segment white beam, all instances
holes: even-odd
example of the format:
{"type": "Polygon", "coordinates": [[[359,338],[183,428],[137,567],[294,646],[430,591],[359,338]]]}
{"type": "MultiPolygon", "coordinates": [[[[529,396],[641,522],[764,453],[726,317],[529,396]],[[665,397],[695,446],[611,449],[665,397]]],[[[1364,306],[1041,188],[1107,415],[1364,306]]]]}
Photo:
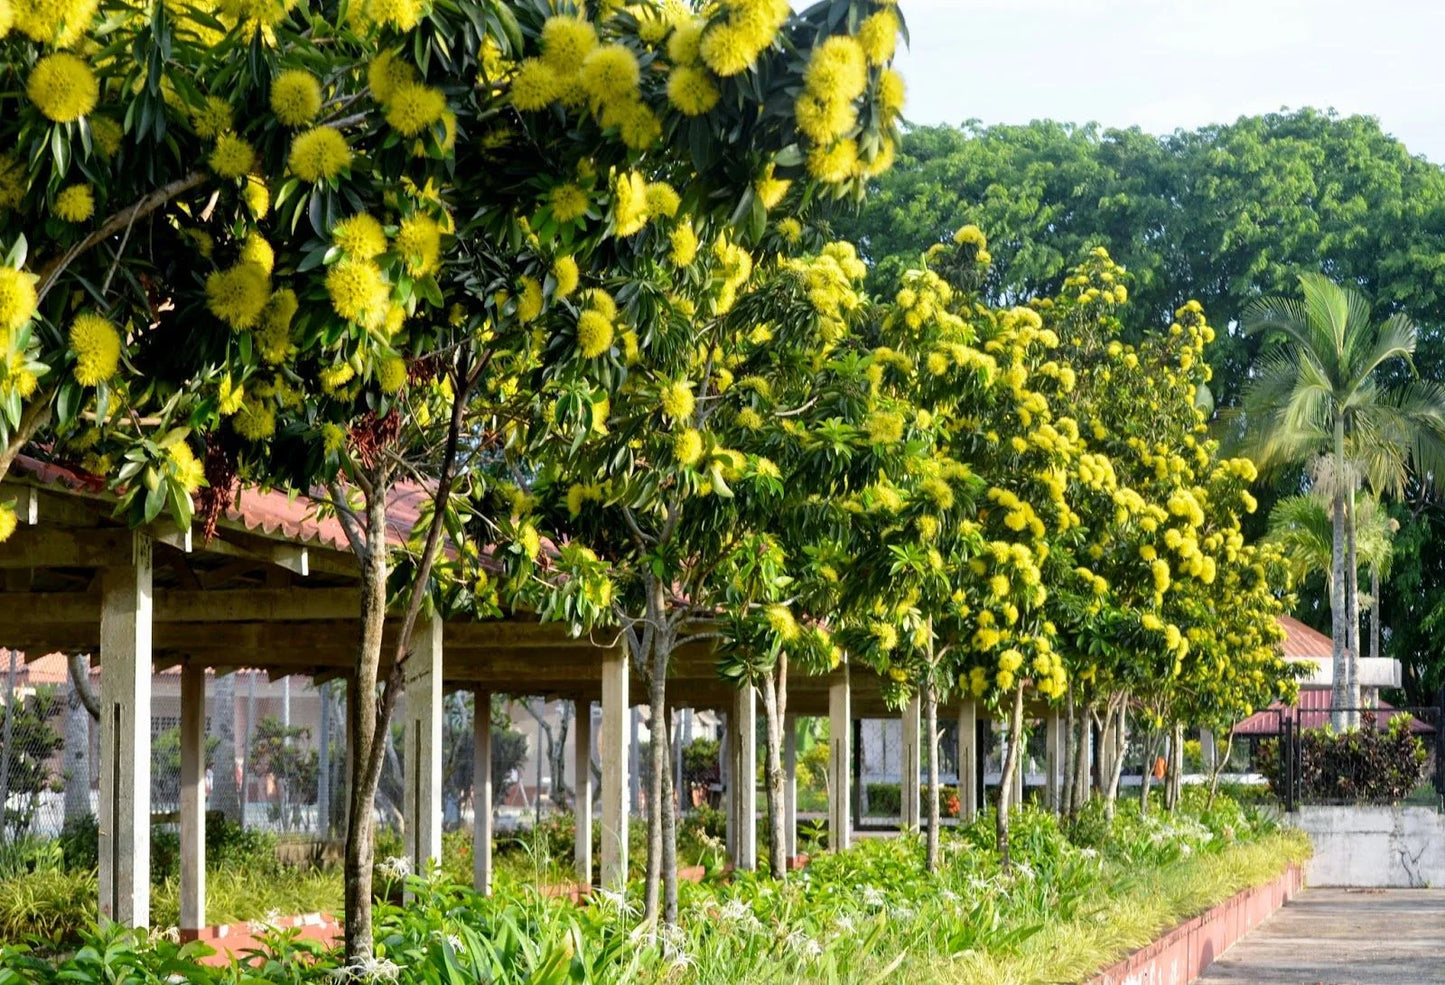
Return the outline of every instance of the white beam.
{"type": "Polygon", "coordinates": [[[977,704],[973,698],[964,697],[960,699],[958,715],[958,792],[960,820],[967,821],[976,817],[978,810],[977,704]]]}
{"type": "Polygon", "coordinates": [[[602,779],[601,802],[601,885],[608,890],[620,891],[626,887],[628,867],[628,758],[630,749],[629,732],[629,661],[625,648],[617,647],[607,651],[602,662],[602,715],[599,738],[602,779]]]}
{"type": "Polygon", "coordinates": [[[492,886],[492,844],[493,840],[491,720],[491,693],[483,688],[474,689],[473,799],[474,817],[473,844],[474,866],[474,890],[484,895],[490,895],[492,886]]]}
{"type": "Polygon", "coordinates": [[[578,699],[575,703],[573,728],[574,750],[575,869],[578,883],[585,887],[592,884],[592,810],[593,788],[591,770],[591,701],[578,699]]]}
{"type": "Polygon", "coordinates": [[[180,840],[179,927],[186,930],[197,930],[205,926],[206,873],[205,866],[205,814],[206,806],[205,727],[206,719],[205,668],[197,663],[186,663],[182,669],[180,712],[180,840]]]}
{"type": "Polygon", "coordinates": [[[442,684],[443,674],[442,619],[433,614],[418,621],[405,669],[407,716],[405,751],[405,816],[413,871],[424,874],[441,861],[443,706],[442,684]]]}
{"type": "Polygon", "coordinates": [[[797,717],[790,714],[784,717],[783,740],[784,797],[783,810],[784,838],[784,856],[790,860],[797,856],[797,789],[796,766],[797,742],[797,717]]]}
{"type": "Polygon", "coordinates": [[[829,843],[832,850],[842,851],[851,847],[851,730],[852,726],[851,697],[848,666],[844,664],[835,674],[829,684],[829,722],[830,726],[829,843]]]}
{"type": "Polygon", "coordinates": [[[754,870],[757,864],[756,807],[757,771],[756,766],[756,732],[757,692],[751,684],[745,684],[735,693],[733,713],[729,716],[730,736],[730,747],[733,751],[733,802],[735,807],[731,820],[737,825],[734,840],[734,866],[742,870],[754,870]]]}
{"type": "Polygon", "coordinates": [[[921,702],[917,695],[906,704],[901,716],[902,734],[900,764],[901,828],[918,830],[921,826],[920,770],[921,736],[920,718],[921,702]]]}
{"type": "Polygon", "coordinates": [[[101,640],[101,750],[99,830],[99,914],[130,928],[149,924],[150,884],[150,751],[152,554],[150,540],[136,533],[131,537],[132,559],[130,566],[105,569],[102,577],[101,640]]]}

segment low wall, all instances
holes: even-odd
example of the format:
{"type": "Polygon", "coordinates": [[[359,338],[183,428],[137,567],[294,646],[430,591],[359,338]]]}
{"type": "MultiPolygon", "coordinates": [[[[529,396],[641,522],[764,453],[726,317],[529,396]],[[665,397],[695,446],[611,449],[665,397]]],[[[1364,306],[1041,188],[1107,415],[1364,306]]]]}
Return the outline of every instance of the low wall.
{"type": "Polygon", "coordinates": [[[247,951],[260,947],[259,937],[267,927],[282,929],[299,928],[298,937],[317,940],[329,946],[341,939],[342,929],[338,921],[326,914],[313,913],[297,916],[275,918],[265,922],[265,928],[260,921],[210,926],[196,930],[181,930],[182,940],[200,940],[212,947],[216,953],[200,960],[203,965],[228,965],[233,957],[242,959],[247,951]]]}
{"type": "Polygon", "coordinates": [[[1186,985],[1199,977],[1210,964],[1247,933],[1274,913],[1304,886],[1303,870],[1293,864],[1279,877],[1265,885],[1246,890],[1179,926],[1154,942],[1104,971],[1090,981],[1089,985],[1186,985]]]}
{"type": "Polygon", "coordinates": [[[1308,835],[1315,850],[1305,872],[1309,883],[1316,886],[1354,887],[1423,888],[1429,886],[1445,886],[1445,817],[1430,807],[1304,806],[1288,817],[1290,822],[1308,835]]]}

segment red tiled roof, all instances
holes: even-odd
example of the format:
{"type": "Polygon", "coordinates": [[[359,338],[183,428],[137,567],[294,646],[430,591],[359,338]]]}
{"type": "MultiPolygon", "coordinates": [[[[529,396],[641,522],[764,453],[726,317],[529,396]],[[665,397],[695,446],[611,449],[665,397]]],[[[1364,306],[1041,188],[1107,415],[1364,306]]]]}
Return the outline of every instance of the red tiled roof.
{"type": "Polygon", "coordinates": [[[1277,620],[1287,635],[1283,644],[1284,655],[1287,659],[1322,658],[1331,658],[1333,654],[1333,644],[1331,638],[1307,626],[1293,617],[1283,616],[1277,620]]]}
{"type": "MultiPolygon", "coordinates": [[[[1283,718],[1291,718],[1300,728],[1311,729],[1321,728],[1329,723],[1333,706],[1332,691],[1327,688],[1300,689],[1298,701],[1294,707],[1287,707],[1277,701],[1266,710],[1257,712],[1234,727],[1234,734],[1240,736],[1272,736],[1280,733],[1283,718]]],[[[1382,728],[1397,714],[1406,714],[1387,702],[1379,700],[1374,711],[1377,724],[1382,728]]],[[[1418,733],[1434,733],[1433,725],[1416,719],[1411,725],[1411,730],[1418,733]]]]}
{"type": "MultiPolygon", "coordinates": [[[[293,497],[279,491],[248,488],[239,493],[232,508],[226,511],[226,518],[250,532],[274,539],[350,552],[350,546],[340,521],[334,517],[318,517],[318,504],[309,497],[293,497]]],[[[56,486],[98,497],[106,496],[105,480],[76,469],[72,469],[20,454],[12,464],[15,471],[30,475],[44,485],[56,486]]],[[[388,542],[403,545],[418,520],[426,494],[422,487],[413,482],[395,487],[388,504],[388,542]]]]}

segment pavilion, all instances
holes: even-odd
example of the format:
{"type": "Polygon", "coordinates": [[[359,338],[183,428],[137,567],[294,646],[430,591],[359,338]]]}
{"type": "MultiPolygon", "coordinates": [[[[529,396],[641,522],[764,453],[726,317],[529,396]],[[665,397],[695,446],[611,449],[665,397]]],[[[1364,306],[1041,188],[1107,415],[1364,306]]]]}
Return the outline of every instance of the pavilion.
{"type": "MultiPolygon", "coordinates": [[[[15,501],[21,525],[0,548],[4,585],[0,644],[36,658],[55,651],[92,653],[99,663],[101,712],[99,828],[100,914],[131,926],[149,924],[150,693],[153,670],[181,668],[181,930],[205,925],[205,672],[260,669],[275,679],[295,674],[345,681],[353,664],[359,610],[358,567],[338,520],[317,517],[314,504],[277,493],[246,490],[220,520],[210,541],[165,519],[133,530],[114,517],[115,501],[98,478],[21,456],[0,485],[0,500],[15,501]]],[[[443,690],[468,689],[477,694],[474,745],[477,764],[490,763],[490,694],[527,695],[575,701],[582,713],[575,716],[577,870],[581,883],[592,881],[592,831],[591,702],[600,702],[600,884],[618,887],[627,876],[629,707],[645,702],[645,689],[629,687],[629,662],[616,640],[571,638],[563,625],[519,617],[492,621],[446,620],[433,616],[418,624],[398,718],[405,726],[404,776],[407,849],[418,868],[441,856],[443,690]]],[[[786,742],[788,855],[796,854],[795,719],[810,715],[830,718],[829,823],[834,848],[847,847],[852,836],[850,724],[855,717],[890,717],[877,674],[845,664],[827,676],[790,677],[786,742]]],[[[729,770],[728,847],[731,863],[743,869],[756,865],[756,691],[719,679],[711,652],[700,646],[675,655],[669,680],[670,704],[726,713],[729,770]]],[[[983,723],[972,700],[952,700],[939,711],[959,719],[958,789],[962,816],[972,817],[982,799],[983,723]]],[[[398,491],[388,509],[389,538],[401,544],[418,518],[423,492],[398,491]]],[[[478,810],[474,830],[476,887],[488,892],[491,882],[492,813],[478,810]]],[[[1047,713],[1047,801],[1057,804],[1063,730],[1056,712],[1047,713]]],[[[919,775],[921,745],[917,701],[903,711],[903,775],[919,775]]],[[[916,785],[902,801],[902,825],[918,826],[921,815],[916,785]]],[[[476,768],[478,803],[490,803],[490,768],[476,768]]]]}

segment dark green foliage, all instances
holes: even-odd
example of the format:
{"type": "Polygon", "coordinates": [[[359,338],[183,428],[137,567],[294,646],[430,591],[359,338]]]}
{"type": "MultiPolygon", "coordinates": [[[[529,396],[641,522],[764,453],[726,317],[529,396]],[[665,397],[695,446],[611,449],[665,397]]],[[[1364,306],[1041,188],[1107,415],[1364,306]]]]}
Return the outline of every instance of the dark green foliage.
{"type": "MultiPolygon", "coordinates": [[[[0,773],[4,773],[8,800],[0,815],[0,842],[16,837],[22,837],[29,831],[40,795],[60,779],[52,766],[55,755],[63,745],[62,735],[52,724],[64,707],[53,688],[43,687],[21,698],[13,705],[13,720],[10,724],[10,748],[6,748],[0,738],[0,773]]],[[[0,736],[4,736],[12,707],[0,705],[0,736]]]]}
{"type": "MultiPolygon", "coordinates": [[[[1308,803],[1392,804],[1403,800],[1426,779],[1428,753],[1424,742],[1414,730],[1414,718],[1404,714],[1393,715],[1384,729],[1380,728],[1373,713],[1363,714],[1361,728],[1338,733],[1328,728],[1304,731],[1300,736],[1299,799],[1308,803]]],[[[1284,789],[1284,772],[1277,741],[1261,745],[1261,769],[1277,794],[1284,789]]]]}

